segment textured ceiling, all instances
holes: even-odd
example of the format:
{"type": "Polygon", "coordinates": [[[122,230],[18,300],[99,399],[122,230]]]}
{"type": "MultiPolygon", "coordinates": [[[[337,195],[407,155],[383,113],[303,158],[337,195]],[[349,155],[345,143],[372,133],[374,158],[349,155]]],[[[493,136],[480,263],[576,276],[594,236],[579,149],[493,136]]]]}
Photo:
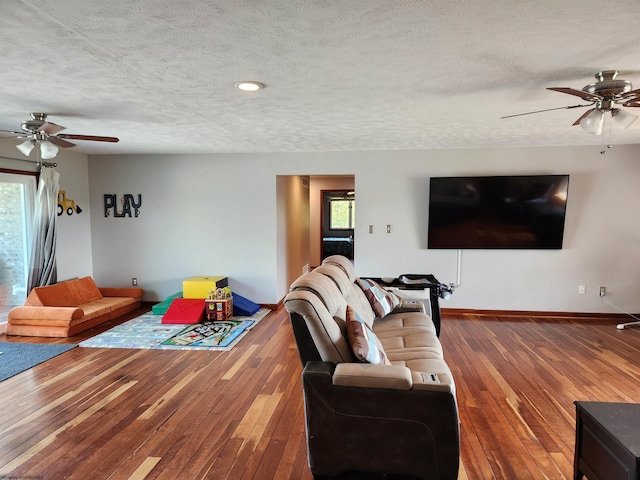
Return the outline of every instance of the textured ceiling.
{"type": "MultiPolygon", "coordinates": [[[[32,111],[49,113],[49,120],[67,127],[64,133],[118,136],[118,144],[79,141],[74,150],[89,153],[273,152],[492,147],[554,145],[601,145],[602,139],[570,125],[584,110],[561,110],[501,120],[500,116],[579,103],[578,98],[544,89],[549,86],[583,88],[598,70],[614,69],[640,89],[640,2],[636,0],[546,0],[530,1],[496,0],[355,1],[147,0],[17,0],[0,2],[0,129],[16,130],[32,111]],[[268,88],[251,95],[235,90],[234,82],[247,79],[262,81],[268,88]]],[[[612,126],[613,144],[640,143],[640,120],[625,133],[612,126]]]]}

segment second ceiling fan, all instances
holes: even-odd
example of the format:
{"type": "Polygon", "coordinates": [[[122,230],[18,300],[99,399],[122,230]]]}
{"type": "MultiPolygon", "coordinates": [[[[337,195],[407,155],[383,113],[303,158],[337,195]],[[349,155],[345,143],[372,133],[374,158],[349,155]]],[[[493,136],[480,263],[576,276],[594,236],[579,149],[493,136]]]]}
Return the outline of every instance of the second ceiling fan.
{"type": "Polygon", "coordinates": [[[548,87],[549,90],[576,96],[589,103],[534,111],[500,117],[504,119],[524,115],[562,109],[570,109],[587,107],[591,106],[592,108],[583,113],[572,125],[579,125],[587,132],[597,134],[602,133],[604,123],[605,113],[610,112],[613,119],[625,130],[639,117],[625,111],[620,107],[640,107],[640,89],[634,90],[630,81],[617,79],[619,72],[615,70],[606,70],[597,73],[595,77],[597,81],[588,85],[579,90],[568,87],[548,87]]]}

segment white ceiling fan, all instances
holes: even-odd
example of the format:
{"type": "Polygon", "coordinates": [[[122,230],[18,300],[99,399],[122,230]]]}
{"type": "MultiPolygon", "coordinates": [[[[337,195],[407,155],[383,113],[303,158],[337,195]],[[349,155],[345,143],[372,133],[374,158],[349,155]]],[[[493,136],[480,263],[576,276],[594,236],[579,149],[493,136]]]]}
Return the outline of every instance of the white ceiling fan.
{"type": "Polygon", "coordinates": [[[50,159],[55,157],[58,152],[58,147],[65,148],[74,147],[76,144],[67,140],[82,140],[89,141],[110,142],[114,143],[120,140],[116,137],[111,137],[88,135],[57,133],[65,129],[65,127],[46,121],[47,114],[43,113],[30,113],[31,119],[21,122],[21,131],[16,131],[0,130],[0,133],[8,133],[19,139],[25,139],[25,141],[16,147],[25,155],[28,156],[36,145],[40,145],[41,159],[50,159]]]}

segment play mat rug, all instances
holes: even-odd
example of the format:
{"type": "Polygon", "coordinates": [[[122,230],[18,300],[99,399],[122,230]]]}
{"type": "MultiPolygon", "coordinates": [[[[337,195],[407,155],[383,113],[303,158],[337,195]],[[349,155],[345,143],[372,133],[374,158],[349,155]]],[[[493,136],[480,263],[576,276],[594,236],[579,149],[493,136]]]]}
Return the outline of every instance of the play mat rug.
{"type": "Polygon", "coordinates": [[[162,315],[144,314],[80,343],[79,347],[107,348],[162,349],[185,350],[189,349],[227,351],[231,349],[261,320],[269,313],[270,309],[261,309],[253,315],[246,317],[237,316],[225,322],[210,322],[189,325],[179,324],[161,324],[162,315]]]}

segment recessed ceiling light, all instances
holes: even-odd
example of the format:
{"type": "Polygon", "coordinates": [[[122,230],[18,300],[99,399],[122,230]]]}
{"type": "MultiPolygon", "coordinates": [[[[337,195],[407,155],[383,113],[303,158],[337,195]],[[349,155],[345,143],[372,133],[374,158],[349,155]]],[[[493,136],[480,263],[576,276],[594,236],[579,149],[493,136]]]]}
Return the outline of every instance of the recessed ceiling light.
{"type": "Polygon", "coordinates": [[[249,92],[254,92],[265,88],[265,85],[259,82],[253,81],[241,81],[234,83],[235,87],[242,91],[249,92]]]}

